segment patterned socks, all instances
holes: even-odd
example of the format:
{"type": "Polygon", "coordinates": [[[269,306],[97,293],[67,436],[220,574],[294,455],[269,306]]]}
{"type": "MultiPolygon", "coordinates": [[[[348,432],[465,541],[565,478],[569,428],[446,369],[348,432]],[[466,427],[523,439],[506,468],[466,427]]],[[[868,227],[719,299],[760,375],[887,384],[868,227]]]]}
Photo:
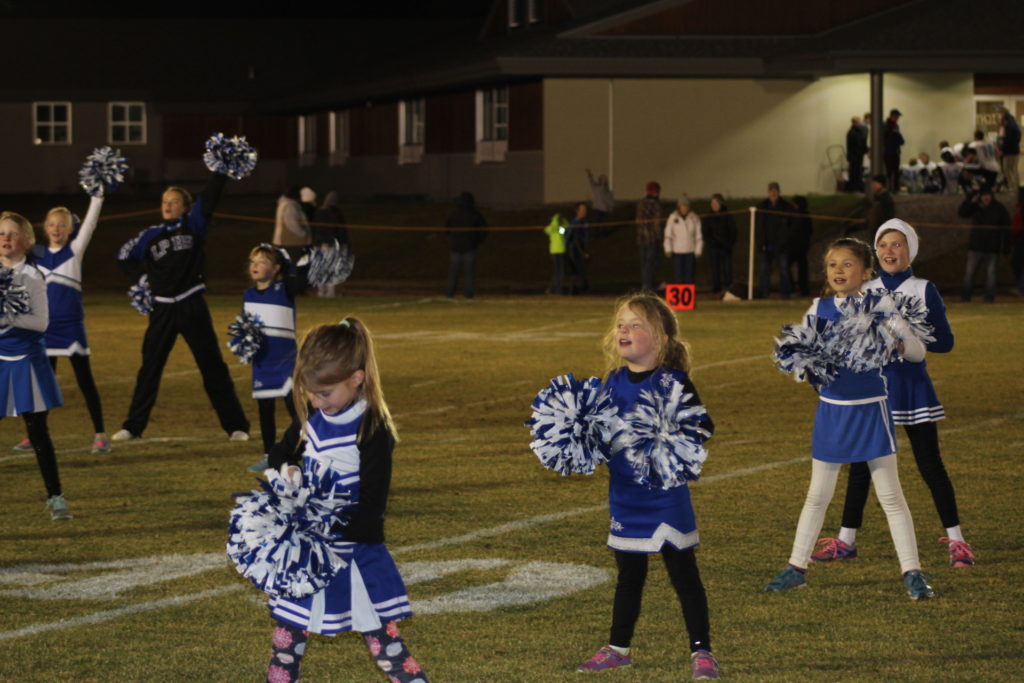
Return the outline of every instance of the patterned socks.
{"type": "Polygon", "coordinates": [[[363,636],[367,646],[378,667],[388,675],[391,683],[428,683],[428,678],[422,671],[417,661],[411,655],[401,636],[396,621],[390,621],[382,628],[372,631],[364,632],[363,636]]]}
{"type": "MultiPolygon", "coordinates": [[[[422,672],[418,663],[413,657],[402,639],[396,621],[390,621],[382,628],[362,634],[365,642],[378,667],[387,674],[391,683],[429,683],[427,676],[422,672]]],[[[278,622],[272,637],[272,656],[267,672],[266,683],[295,683],[299,681],[301,661],[305,651],[309,633],[287,623],[278,622]]]]}
{"type": "Polygon", "coordinates": [[[266,683],[293,683],[299,680],[301,662],[306,646],[309,633],[287,623],[279,622],[274,630],[272,638],[272,656],[267,673],[266,683]]]}

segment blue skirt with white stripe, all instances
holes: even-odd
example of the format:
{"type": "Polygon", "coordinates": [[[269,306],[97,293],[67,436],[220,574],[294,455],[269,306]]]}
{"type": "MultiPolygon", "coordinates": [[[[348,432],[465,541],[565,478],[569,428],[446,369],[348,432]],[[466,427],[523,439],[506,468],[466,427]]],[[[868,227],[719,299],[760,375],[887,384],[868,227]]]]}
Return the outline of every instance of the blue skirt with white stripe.
{"type": "Polygon", "coordinates": [[[812,457],[820,461],[839,463],[861,462],[895,454],[897,449],[894,428],[886,398],[867,399],[836,403],[823,397],[819,401],[812,436],[812,457]]]}
{"type": "Polygon", "coordinates": [[[40,345],[39,352],[30,353],[17,360],[0,360],[0,416],[12,417],[23,413],[40,412],[63,405],[63,398],[49,362],[40,345]]]}
{"type": "Polygon", "coordinates": [[[938,398],[924,363],[897,362],[886,366],[883,371],[887,384],[888,398],[895,424],[910,425],[941,420],[945,417],[944,409],[938,398]]]}
{"type": "Polygon", "coordinates": [[[48,356],[66,357],[76,355],[90,355],[84,324],[82,319],[74,320],[59,321],[51,320],[45,334],[45,340],[48,356]]]}
{"type": "Polygon", "coordinates": [[[342,557],[348,563],[324,589],[304,598],[298,599],[281,596],[271,597],[269,604],[272,616],[276,619],[307,631],[328,635],[349,631],[367,632],[380,628],[389,621],[411,616],[412,612],[404,584],[396,566],[384,544],[340,543],[342,557]]]}

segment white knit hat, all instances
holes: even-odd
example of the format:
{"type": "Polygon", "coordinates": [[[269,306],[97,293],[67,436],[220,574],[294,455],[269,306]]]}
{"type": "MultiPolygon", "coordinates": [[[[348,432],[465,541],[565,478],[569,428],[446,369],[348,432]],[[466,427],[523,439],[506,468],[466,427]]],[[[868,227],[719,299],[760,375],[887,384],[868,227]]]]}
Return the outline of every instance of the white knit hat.
{"type": "Polygon", "coordinates": [[[874,244],[877,245],[878,241],[882,234],[894,230],[904,234],[906,239],[909,252],[909,258],[911,263],[915,259],[919,248],[919,238],[913,227],[901,219],[894,218],[885,222],[877,229],[874,239],[874,244]]]}

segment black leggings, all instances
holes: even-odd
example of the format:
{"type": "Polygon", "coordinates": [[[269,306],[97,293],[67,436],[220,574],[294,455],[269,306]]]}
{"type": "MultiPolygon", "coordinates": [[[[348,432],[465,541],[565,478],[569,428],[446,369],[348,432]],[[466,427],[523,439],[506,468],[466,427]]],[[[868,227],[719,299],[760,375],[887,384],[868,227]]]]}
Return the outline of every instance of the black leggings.
{"type": "MultiPolygon", "coordinates": [[[[945,529],[960,525],[954,488],[941,460],[936,422],[927,422],[914,425],[905,425],[905,431],[910,441],[915,460],[920,473],[930,490],[941,521],[945,529]]],[[[851,464],[842,520],[843,527],[859,530],[863,520],[863,511],[867,498],[871,480],[866,461],[851,464]]]]}
{"type": "Polygon", "coordinates": [[[37,460],[47,493],[48,497],[61,495],[62,491],[55,451],[48,429],[47,423],[48,411],[42,411],[21,414],[26,426],[26,430],[37,460]]]}
{"type": "MultiPolygon", "coordinates": [[[[264,452],[268,454],[277,441],[276,432],[275,398],[257,399],[260,426],[264,452]]],[[[293,399],[291,394],[281,398],[291,418],[293,423],[299,422],[293,399]]]]}
{"type": "MultiPolygon", "coordinates": [[[[75,375],[78,386],[84,399],[93,424],[94,433],[105,433],[101,400],[92,374],[89,356],[81,355],[72,355],[68,357],[75,375]]],[[[58,356],[50,356],[50,363],[56,375],[58,356]]]]}
{"type": "MultiPolygon", "coordinates": [[[[684,621],[689,635],[691,651],[711,649],[708,603],[697,565],[694,549],[678,550],[666,544],[660,551],[667,571],[682,607],[684,621]]],[[[619,647],[629,647],[640,612],[642,594],[648,571],[648,554],[614,551],[619,572],[614,597],[610,644],[619,647]]]]}

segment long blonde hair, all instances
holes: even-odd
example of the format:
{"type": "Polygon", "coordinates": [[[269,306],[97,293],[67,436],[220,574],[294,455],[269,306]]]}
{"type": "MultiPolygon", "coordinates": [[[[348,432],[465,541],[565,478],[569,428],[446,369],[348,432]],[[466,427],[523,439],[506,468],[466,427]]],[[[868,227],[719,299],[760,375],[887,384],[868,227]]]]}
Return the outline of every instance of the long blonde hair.
{"type": "Polygon", "coordinates": [[[370,332],[363,322],[353,317],[348,317],[335,325],[321,325],[308,331],[304,337],[297,358],[293,378],[295,403],[304,424],[308,416],[306,392],[310,386],[324,386],[338,383],[346,380],[359,370],[364,371],[365,377],[361,387],[361,397],[367,400],[367,409],[361,424],[358,438],[360,442],[371,434],[381,425],[387,426],[397,442],[397,432],[383,395],[378,367],[370,332]]]}
{"type": "Polygon", "coordinates": [[[617,301],[610,327],[604,338],[603,347],[608,372],[625,364],[617,351],[617,325],[620,312],[626,306],[648,324],[657,341],[659,352],[657,366],[690,372],[691,358],[689,345],[679,337],[679,326],[675,314],[661,298],[647,294],[634,294],[622,297],[617,301]]]}

